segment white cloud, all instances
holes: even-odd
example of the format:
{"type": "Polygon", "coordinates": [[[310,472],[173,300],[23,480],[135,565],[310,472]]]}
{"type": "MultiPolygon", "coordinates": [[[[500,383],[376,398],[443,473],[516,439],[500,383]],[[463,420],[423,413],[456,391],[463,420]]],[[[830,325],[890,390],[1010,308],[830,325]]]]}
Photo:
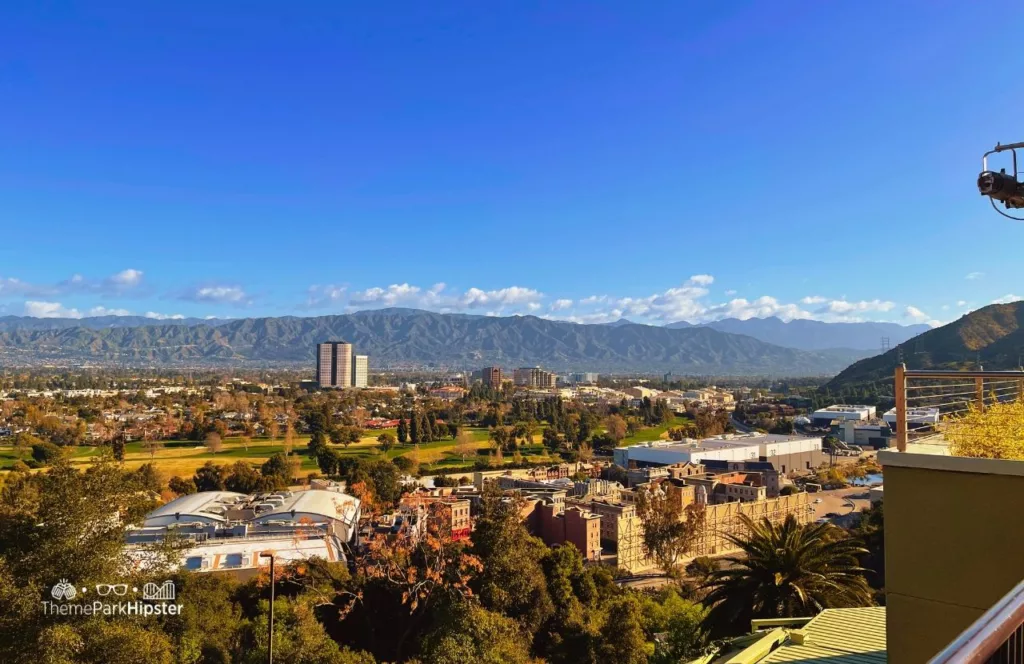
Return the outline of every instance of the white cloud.
{"type": "Polygon", "coordinates": [[[109,277],[109,282],[115,285],[125,287],[135,287],[142,283],[143,276],[143,272],[139,270],[129,268],[109,277]]]}
{"type": "Polygon", "coordinates": [[[60,302],[36,301],[26,301],[24,304],[24,315],[40,318],[82,318],[81,312],[73,308],[65,308],[60,302]]]}
{"type": "Polygon", "coordinates": [[[941,306],[941,310],[946,311],[947,311],[950,309],[950,305],[946,304],[945,304],[941,306]]]}
{"type": "Polygon", "coordinates": [[[156,312],[149,311],[144,314],[144,317],[156,320],[178,320],[186,318],[181,314],[164,314],[156,312]]]}
{"type": "Polygon", "coordinates": [[[386,287],[373,287],[352,293],[348,300],[349,308],[370,307],[385,307],[404,306],[450,312],[485,309],[487,314],[499,315],[508,308],[514,311],[538,311],[545,295],[534,289],[517,286],[488,290],[472,287],[461,293],[448,291],[446,283],[437,283],[425,290],[418,286],[406,283],[390,285],[386,287]]]}
{"type": "Polygon", "coordinates": [[[801,304],[810,305],[820,304],[829,300],[825,297],[819,296],[806,296],[800,300],[801,304]]]}
{"type": "Polygon", "coordinates": [[[461,297],[459,301],[462,306],[469,309],[498,306],[500,307],[512,305],[525,305],[539,300],[544,296],[538,291],[533,289],[515,286],[495,290],[485,291],[475,288],[468,289],[461,297]]]}
{"type": "Polygon", "coordinates": [[[968,306],[968,302],[964,300],[958,300],[956,304],[959,307],[966,307],[968,306]]]}
{"type": "Polygon", "coordinates": [[[574,303],[572,299],[556,299],[550,306],[550,311],[556,311],[568,309],[572,307],[574,303]]]}
{"type": "Polygon", "coordinates": [[[776,316],[784,320],[790,320],[800,318],[810,318],[812,314],[801,309],[798,305],[780,303],[776,298],[769,296],[762,296],[752,301],[742,298],[736,298],[726,303],[709,307],[699,319],[705,321],[726,318],[737,318],[743,320],[776,316]]]}
{"type": "Polygon", "coordinates": [[[1003,296],[992,301],[992,304],[1006,304],[1019,301],[1024,299],[1024,297],[1017,295],[1012,294],[1008,294],[1003,296]]]}
{"type": "Polygon", "coordinates": [[[876,299],[868,301],[866,300],[851,302],[844,299],[830,300],[826,306],[819,310],[821,313],[844,314],[864,312],[887,312],[891,310],[895,307],[895,303],[890,301],[884,301],[876,299]]]}
{"type": "Polygon", "coordinates": [[[313,285],[308,290],[307,302],[301,307],[304,309],[317,309],[340,304],[344,302],[347,291],[347,287],[330,284],[326,285],[313,285]]]}
{"type": "Polygon", "coordinates": [[[927,320],[929,318],[928,314],[924,312],[920,309],[914,306],[909,305],[904,308],[904,317],[919,321],[927,320]]]}
{"type": "Polygon", "coordinates": [[[595,304],[604,303],[609,299],[607,295],[593,295],[582,299],[580,302],[581,305],[591,305],[595,304]]]}
{"type": "Polygon", "coordinates": [[[711,285],[714,281],[714,276],[707,274],[698,274],[690,277],[689,282],[691,284],[699,286],[707,286],[711,285]]]}
{"type": "Polygon", "coordinates": [[[978,280],[984,277],[984,273],[975,271],[968,273],[965,277],[966,280],[978,280]]]}
{"type": "Polygon", "coordinates": [[[193,288],[180,296],[181,299],[198,302],[211,303],[218,303],[238,305],[249,303],[249,298],[243,288],[236,286],[216,285],[214,286],[206,286],[193,288]]]}
{"type": "Polygon", "coordinates": [[[725,295],[728,296],[733,296],[738,292],[734,289],[730,289],[725,291],[725,295]]]}
{"type": "Polygon", "coordinates": [[[86,315],[91,317],[102,316],[129,316],[133,315],[131,311],[121,308],[116,308],[112,309],[101,306],[97,306],[88,310],[86,315]]]}

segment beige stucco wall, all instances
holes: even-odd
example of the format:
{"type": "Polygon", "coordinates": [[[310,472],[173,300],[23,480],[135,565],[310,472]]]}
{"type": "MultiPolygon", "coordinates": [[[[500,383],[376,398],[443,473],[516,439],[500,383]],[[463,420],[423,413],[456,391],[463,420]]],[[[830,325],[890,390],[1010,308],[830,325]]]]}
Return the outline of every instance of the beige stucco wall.
{"type": "Polygon", "coordinates": [[[889,452],[879,455],[884,467],[885,485],[884,499],[888,654],[891,664],[918,664],[927,661],[1024,578],[1024,462],[967,459],[889,452]]]}

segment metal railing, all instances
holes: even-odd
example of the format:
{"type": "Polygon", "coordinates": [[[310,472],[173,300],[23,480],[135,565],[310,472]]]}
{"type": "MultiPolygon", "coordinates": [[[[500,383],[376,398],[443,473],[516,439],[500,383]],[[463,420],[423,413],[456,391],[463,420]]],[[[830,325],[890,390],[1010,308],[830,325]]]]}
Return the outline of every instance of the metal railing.
{"type": "MultiPolygon", "coordinates": [[[[909,370],[900,364],[895,370],[895,420],[893,432],[899,451],[906,451],[908,443],[943,443],[945,430],[959,418],[973,410],[984,411],[995,404],[1015,401],[1024,398],[1024,371],[953,371],[909,370]]],[[[1008,421],[1002,422],[997,418],[989,423],[989,427],[1009,427],[1013,424],[1008,421]]]]}
{"type": "Polygon", "coordinates": [[[928,664],[1024,664],[1024,581],[1022,581],[969,627],[942,651],[930,660],[928,664]]]}

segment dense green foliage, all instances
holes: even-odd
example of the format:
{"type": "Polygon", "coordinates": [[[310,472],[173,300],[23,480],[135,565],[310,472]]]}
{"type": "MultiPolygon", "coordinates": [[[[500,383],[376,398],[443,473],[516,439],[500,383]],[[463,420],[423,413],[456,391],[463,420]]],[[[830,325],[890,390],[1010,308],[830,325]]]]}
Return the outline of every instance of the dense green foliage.
{"type": "Polygon", "coordinates": [[[825,608],[871,605],[871,593],[858,558],[867,552],[858,541],[831,524],[801,524],[790,514],[782,524],[773,524],[767,519],[757,522],[745,516],[741,517],[748,532],[741,536],[727,536],[744,554],[725,557],[726,567],[711,572],[707,586],[711,589],[704,601],[710,608],[709,623],[719,630],[728,629],[737,624],[749,624],[750,619],[792,617],[814,615],[825,608]]]}

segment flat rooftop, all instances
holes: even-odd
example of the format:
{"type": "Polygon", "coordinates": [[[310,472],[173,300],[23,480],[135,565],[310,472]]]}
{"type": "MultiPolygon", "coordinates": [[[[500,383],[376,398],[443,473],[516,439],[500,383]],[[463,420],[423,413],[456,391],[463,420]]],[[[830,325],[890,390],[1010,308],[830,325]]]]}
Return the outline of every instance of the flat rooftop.
{"type": "Polygon", "coordinates": [[[801,440],[808,440],[807,436],[779,434],[755,434],[729,434],[705,439],[674,442],[658,441],[633,445],[628,448],[644,448],[661,449],[675,451],[708,451],[743,448],[765,444],[787,442],[801,440]]]}

